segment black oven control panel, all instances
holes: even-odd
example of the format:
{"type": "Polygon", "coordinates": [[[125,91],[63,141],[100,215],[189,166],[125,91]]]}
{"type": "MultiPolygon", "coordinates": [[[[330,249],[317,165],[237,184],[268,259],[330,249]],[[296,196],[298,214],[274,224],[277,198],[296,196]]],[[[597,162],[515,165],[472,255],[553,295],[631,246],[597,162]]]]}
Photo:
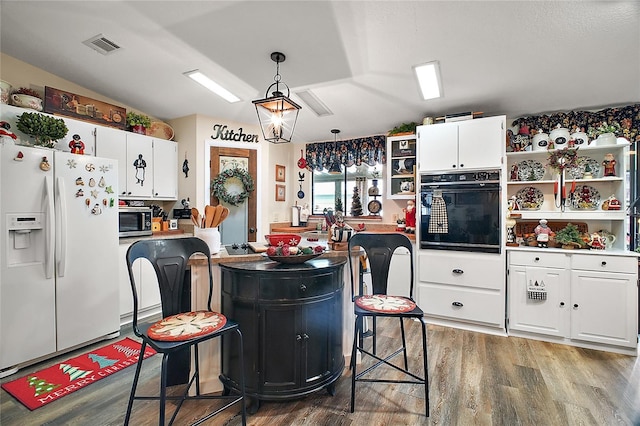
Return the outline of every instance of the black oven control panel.
{"type": "Polygon", "coordinates": [[[499,182],[500,178],[500,170],[483,170],[485,171],[465,172],[455,172],[439,174],[421,174],[421,184],[439,184],[437,183],[449,184],[469,182],[499,182]]]}

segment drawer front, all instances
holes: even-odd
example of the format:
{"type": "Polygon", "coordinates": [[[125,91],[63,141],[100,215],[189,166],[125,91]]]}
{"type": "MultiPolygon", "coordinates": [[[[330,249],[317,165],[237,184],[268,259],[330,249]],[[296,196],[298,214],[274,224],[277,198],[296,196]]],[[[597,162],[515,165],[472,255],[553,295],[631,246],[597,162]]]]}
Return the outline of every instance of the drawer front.
{"type": "Polygon", "coordinates": [[[427,315],[448,318],[456,320],[480,323],[503,327],[505,323],[505,299],[503,293],[467,288],[463,289],[455,288],[447,288],[443,286],[424,284],[419,284],[419,305],[427,315]]]}
{"type": "Polygon", "coordinates": [[[307,298],[331,294],[336,289],[340,287],[338,283],[343,278],[335,273],[330,273],[311,277],[300,276],[293,278],[284,277],[274,278],[262,278],[260,281],[260,300],[296,299],[307,298]]]}
{"type": "Polygon", "coordinates": [[[577,270],[582,270],[607,272],[630,273],[637,274],[638,268],[638,261],[636,257],[613,256],[601,255],[573,255],[571,260],[572,264],[572,269],[577,270]]]}
{"type": "Polygon", "coordinates": [[[509,264],[513,265],[536,266],[543,267],[560,268],[565,269],[569,268],[569,258],[566,254],[558,253],[532,252],[526,251],[519,252],[518,251],[512,251],[508,253],[509,259],[509,264]]]}
{"type": "Polygon", "coordinates": [[[493,257],[486,256],[466,257],[462,257],[455,255],[445,256],[426,254],[419,255],[419,282],[426,282],[457,285],[471,287],[501,290],[505,287],[505,266],[503,258],[497,256],[493,257]]]}

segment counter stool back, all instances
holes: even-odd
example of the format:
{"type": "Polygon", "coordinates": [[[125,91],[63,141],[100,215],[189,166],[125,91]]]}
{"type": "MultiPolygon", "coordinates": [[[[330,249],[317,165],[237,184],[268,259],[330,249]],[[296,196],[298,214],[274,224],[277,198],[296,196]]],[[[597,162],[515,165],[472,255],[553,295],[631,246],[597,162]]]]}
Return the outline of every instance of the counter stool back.
{"type": "Polygon", "coordinates": [[[212,311],[211,306],[213,283],[209,246],[199,238],[183,238],[140,240],[131,245],[127,252],[126,258],[133,297],[133,332],[142,340],[141,355],[148,345],[162,355],[160,390],[160,396],[136,396],[136,390],[144,358],[140,355],[136,368],[124,423],[129,424],[134,400],[158,400],[160,404],[159,411],[159,425],[165,425],[165,406],[168,399],[179,400],[168,425],[173,423],[183,403],[192,399],[225,400],[226,404],[196,421],[193,425],[199,424],[237,403],[241,403],[242,424],[246,426],[246,416],[244,382],[244,373],[241,374],[239,386],[240,394],[200,395],[198,343],[229,334],[229,338],[235,335],[239,346],[240,362],[243,366],[243,339],[237,323],[221,314],[212,311]],[[146,259],[152,264],[156,274],[160,291],[163,319],[155,323],[138,323],[138,297],[132,265],[136,260],[141,258],[146,259]],[[187,312],[183,308],[185,300],[185,276],[189,260],[195,254],[201,254],[207,257],[209,275],[207,311],[187,312]],[[168,355],[193,348],[194,371],[183,394],[176,396],[167,396],[168,355]],[[188,392],[195,380],[196,388],[195,395],[189,397],[188,392]],[[196,327],[188,327],[187,322],[192,325],[196,327]]]}
{"type": "Polygon", "coordinates": [[[369,263],[372,286],[371,294],[364,294],[362,280],[356,285],[353,275],[360,276],[360,262],[354,262],[349,255],[349,265],[351,272],[351,290],[355,316],[355,328],[351,359],[352,380],[351,403],[351,412],[355,411],[356,382],[417,384],[424,386],[425,398],[425,414],[429,417],[429,396],[426,323],[423,317],[423,312],[413,300],[414,266],[412,243],[406,235],[398,233],[381,234],[360,232],[351,237],[348,244],[349,253],[358,245],[364,250],[369,263]],[[387,286],[391,261],[394,251],[401,246],[410,252],[410,279],[398,288],[407,288],[409,297],[392,295],[387,294],[387,286]],[[383,357],[377,355],[376,344],[376,321],[378,317],[384,318],[399,317],[402,347],[383,357]],[[409,371],[404,324],[404,319],[419,320],[422,328],[423,378],[409,371]],[[407,379],[401,380],[382,377],[374,379],[368,374],[382,365],[388,366],[402,373],[407,379]],[[364,348],[365,336],[363,329],[364,317],[372,317],[373,333],[372,351],[364,348]],[[365,355],[373,358],[375,362],[358,373],[356,358],[358,351],[362,356],[362,363],[365,364],[365,355]],[[404,357],[404,367],[398,366],[390,361],[401,352],[404,357]]]}

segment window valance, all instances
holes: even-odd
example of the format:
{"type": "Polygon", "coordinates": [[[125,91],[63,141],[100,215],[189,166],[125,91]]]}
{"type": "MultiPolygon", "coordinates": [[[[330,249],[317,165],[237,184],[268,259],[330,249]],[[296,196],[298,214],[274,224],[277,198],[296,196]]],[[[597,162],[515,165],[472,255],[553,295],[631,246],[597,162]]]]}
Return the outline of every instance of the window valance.
{"type": "Polygon", "coordinates": [[[596,112],[582,111],[575,111],[556,113],[548,115],[543,115],[524,117],[514,120],[512,125],[521,127],[524,125],[528,126],[533,135],[540,129],[547,133],[556,128],[558,124],[567,129],[572,133],[576,131],[583,131],[588,133],[591,138],[595,137],[598,131],[597,129],[605,123],[612,125],[619,129],[615,132],[617,137],[625,137],[631,142],[635,142],[640,141],[640,104],[636,104],[627,106],[608,108],[596,112]]]}
{"type": "Polygon", "coordinates": [[[307,163],[307,169],[311,171],[315,170],[320,171],[324,169],[330,169],[332,165],[337,164],[349,167],[353,165],[359,166],[363,164],[373,166],[386,163],[386,136],[381,135],[338,141],[331,141],[308,144],[306,146],[305,158],[307,163]]]}

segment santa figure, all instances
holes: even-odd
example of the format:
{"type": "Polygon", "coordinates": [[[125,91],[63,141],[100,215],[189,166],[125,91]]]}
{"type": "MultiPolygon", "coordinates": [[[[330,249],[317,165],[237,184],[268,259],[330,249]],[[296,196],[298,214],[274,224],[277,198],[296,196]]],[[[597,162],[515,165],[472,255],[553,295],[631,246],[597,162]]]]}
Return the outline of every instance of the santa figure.
{"type": "Polygon", "coordinates": [[[414,200],[407,200],[407,207],[403,210],[405,214],[405,225],[406,223],[405,232],[408,233],[415,233],[416,223],[416,213],[415,204],[414,200]]]}
{"type": "Polygon", "coordinates": [[[604,167],[604,176],[616,176],[615,168],[616,162],[616,161],[612,153],[607,153],[604,158],[604,160],[602,164],[604,167]]]}
{"type": "Polygon", "coordinates": [[[78,134],[74,134],[72,138],[72,141],[69,142],[69,148],[71,149],[71,153],[76,154],[84,154],[85,145],[81,140],[79,135],[78,134]]]}
{"type": "Polygon", "coordinates": [[[10,129],[11,128],[10,124],[5,121],[0,121],[0,136],[6,136],[10,137],[16,141],[17,137],[10,129]]]}

